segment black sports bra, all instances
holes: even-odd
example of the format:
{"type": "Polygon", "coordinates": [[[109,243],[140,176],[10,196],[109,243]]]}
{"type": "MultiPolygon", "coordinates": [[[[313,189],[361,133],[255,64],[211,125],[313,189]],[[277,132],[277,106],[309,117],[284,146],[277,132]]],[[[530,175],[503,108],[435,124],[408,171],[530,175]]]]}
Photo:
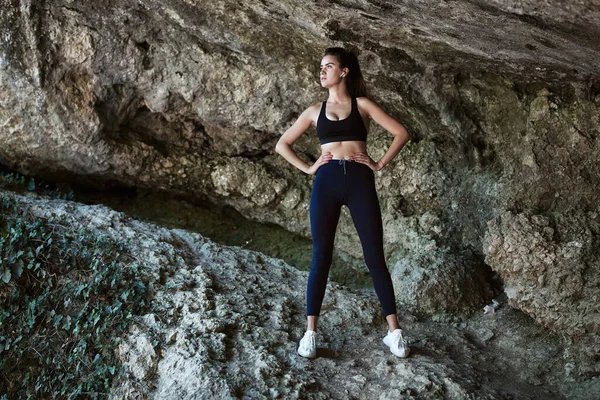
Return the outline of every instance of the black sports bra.
{"type": "Polygon", "coordinates": [[[335,121],[329,120],[326,116],[326,100],[322,105],[320,113],[317,122],[317,134],[321,144],[339,141],[366,141],[367,131],[359,111],[356,102],[356,98],[351,97],[351,113],[346,119],[335,121]]]}

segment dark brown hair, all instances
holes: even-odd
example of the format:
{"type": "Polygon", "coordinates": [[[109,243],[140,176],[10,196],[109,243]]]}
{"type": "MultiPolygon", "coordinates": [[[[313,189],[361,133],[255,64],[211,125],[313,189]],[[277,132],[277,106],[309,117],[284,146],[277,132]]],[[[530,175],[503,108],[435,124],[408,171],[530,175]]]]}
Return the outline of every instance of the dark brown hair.
{"type": "Polygon", "coordinates": [[[330,47],[325,50],[325,55],[335,56],[339,63],[341,68],[348,68],[349,72],[346,79],[347,88],[349,93],[352,97],[367,97],[367,90],[360,68],[357,56],[352,52],[340,47],[330,47]]]}

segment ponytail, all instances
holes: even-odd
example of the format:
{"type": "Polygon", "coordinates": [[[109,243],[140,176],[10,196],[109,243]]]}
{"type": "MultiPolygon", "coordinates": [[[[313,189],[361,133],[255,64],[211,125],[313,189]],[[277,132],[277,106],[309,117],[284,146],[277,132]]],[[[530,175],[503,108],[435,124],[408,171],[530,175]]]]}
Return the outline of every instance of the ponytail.
{"type": "Polygon", "coordinates": [[[325,50],[325,55],[335,56],[340,64],[340,68],[348,68],[349,72],[346,79],[346,86],[351,97],[367,97],[367,90],[360,68],[357,56],[352,52],[340,47],[330,47],[325,50]]]}

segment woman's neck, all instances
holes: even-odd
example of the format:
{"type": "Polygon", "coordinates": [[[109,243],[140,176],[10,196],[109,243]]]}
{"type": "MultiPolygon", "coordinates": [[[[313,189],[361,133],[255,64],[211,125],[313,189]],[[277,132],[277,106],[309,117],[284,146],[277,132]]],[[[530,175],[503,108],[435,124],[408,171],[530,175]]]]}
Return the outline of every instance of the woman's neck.
{"type": "Polygon", "coordinates": [[[338,85],[337,87],[333,87],[329,88],[329,94],[327,102],[332,103],[347,103],[351,98],[351,97],[346,88],[345,85],[338,85]]]}

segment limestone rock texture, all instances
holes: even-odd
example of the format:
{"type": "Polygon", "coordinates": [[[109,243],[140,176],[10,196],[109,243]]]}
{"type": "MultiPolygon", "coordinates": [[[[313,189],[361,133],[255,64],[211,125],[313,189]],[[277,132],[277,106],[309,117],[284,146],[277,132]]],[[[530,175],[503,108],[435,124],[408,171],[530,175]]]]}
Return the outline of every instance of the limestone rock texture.
{"type": "Polygon", "coordinates": [[[128,252],[143,268],[143,278],[151,292],[149,314],[135,316],[115,352],[124,367],[124,375],[114,380],[108,399],[210,399],[214,398],[359,399],[385,398],[402,399],[594,399],[600,388],[600,381],[575,374],[576,355],[569,352],[563,339],[548,332],[518,310],[503,306],[492,314],[478,313],[459,323],[441,323],[402,313],[400,321],[412,350],[411,356],[403,361],[392,355],[381,341],[387,328],[377,299],[372,291],[354,290],[332,283],[327,290],[318,336],[318,357],[311,361],[294,353],[305,326],[304,293],[308,273],[254,251],[219,245],[196,233],[139,221],[103,206],[17,195],[0,190],[0,196],[13,196],[26,211],[39,218],[65,217],[74,231],[84,227],[127,243],[128,252]]]}
{"type": "MultiPolygon", "coordinates": [[[[558,214],[555,218],[527,213],[514,214],[506,212],[488,223],[490,227],[484,240],[486,248],[486,262],[503,275],[508,300],[512,305],[526,312],[542,325],[567,335],[588,355],[588,359],[597,361],[600,355],[600,261],[597,251],[600,238],[600,219],[597,213],[558,214]]],[[[595,363],[579,365],[580,373],[600,374],[600,366],[595,363]]]]}
{"type": "MultiPolygon", "coordinates": [[[[281,226],[300,235],[309,236],[308,209],[312,177],[301,174],[273,151],[277,139],[306,107],[327,98],[317,82],[318,64],[326,46],[339,45],[356,50],[372,98],[409,130],[414,137],[397,158],[376,175],[385,228],[385,248],[400,303],[407,309],[433,314],[470,311],[485,304],[496,292],[482,242],[490,221],[506,212],[554,213],[596,212],[600,180],[598,138],[600,130],[600,2],[594,0],[569,3],[556,0],[542,1],[387,1],[383,0],[283,1],[100,0],[93,2],[66,0],[28,1],[0,0],[0,161],[12,169],[49,180],[66,180],[94,187],[124,186],[151,189],[235,209],[249,219],[281,226]]],[[[359,241],[346,211],[339,226],[336,247],[349,258],[361,258],[359,241]]],[[[369,135],[369,152],[374,159],[382,155],[392,138],[375,125],[369,135]]],[[[320,147],[312,129],[294,147],[308,161],[316,159],[320,147]]],[[[590,299],[570,299],[585,308],[590,299]]],[[[548,270],[562,274],[562,263],[548,270]]],[[[499,279],[508,279],[503,268],[498,268],[499,279]]]]}

